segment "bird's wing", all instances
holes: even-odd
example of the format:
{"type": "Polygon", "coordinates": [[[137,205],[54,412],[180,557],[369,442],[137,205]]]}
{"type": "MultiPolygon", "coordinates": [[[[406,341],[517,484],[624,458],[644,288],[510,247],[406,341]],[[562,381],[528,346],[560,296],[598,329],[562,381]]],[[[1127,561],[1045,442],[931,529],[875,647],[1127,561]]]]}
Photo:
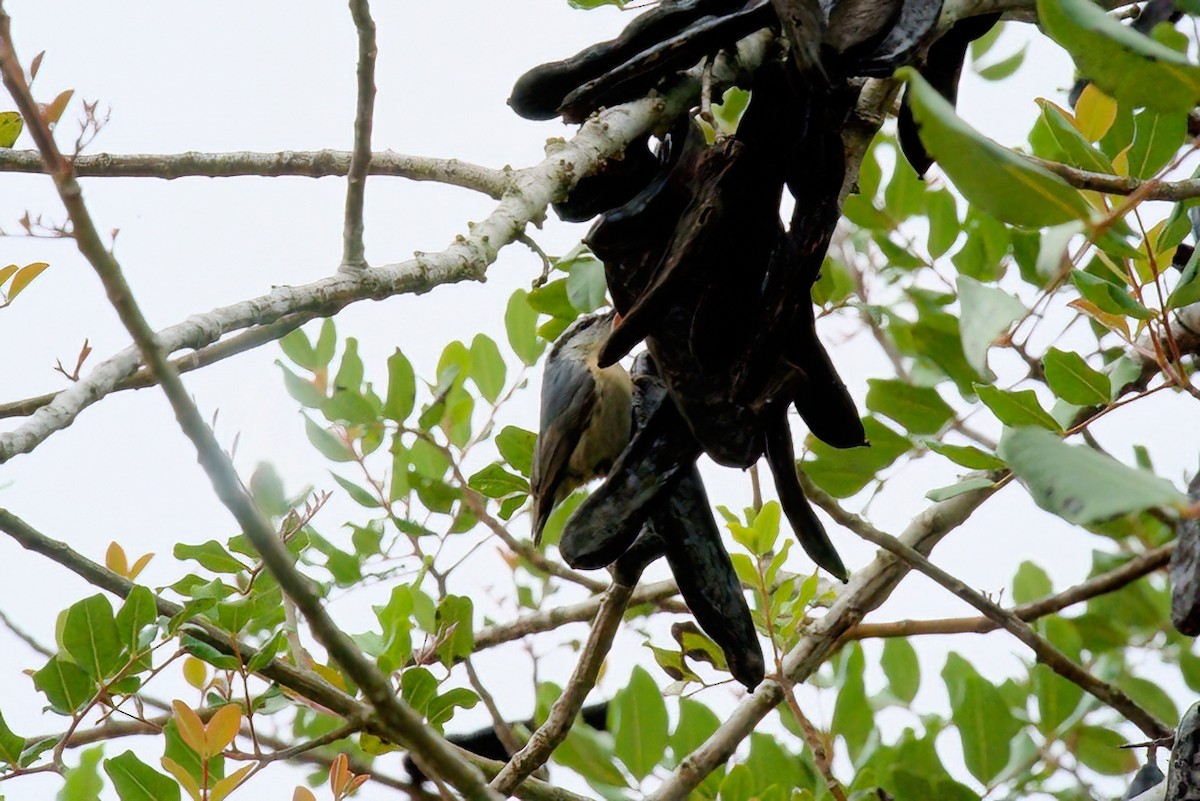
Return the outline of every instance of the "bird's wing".
{"type": "Polygon", "coordinates": [[[534,523],[535,539],[540,539],[541,532],[556,501],[556,495],[566,473],[571,456],[591,416],[596,400],[596,383],[585,363],[565,358],[555,358],[553,353],[545,371],[541,399],[541,423],[531,470],[531,489],[534,500],[534,523]]]}

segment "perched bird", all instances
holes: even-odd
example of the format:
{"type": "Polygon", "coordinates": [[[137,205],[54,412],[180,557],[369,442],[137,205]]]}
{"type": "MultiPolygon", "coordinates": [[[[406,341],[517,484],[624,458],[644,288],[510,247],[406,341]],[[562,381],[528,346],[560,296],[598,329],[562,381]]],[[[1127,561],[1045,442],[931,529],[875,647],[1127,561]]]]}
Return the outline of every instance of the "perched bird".
{"type": "Polygon", "coordinates": [[[545,367],[541,398],[540,429],[531,469],[531,492],[533,499],[533,526],[535,542],[539,543],[551,510],[575,489],[593,478],[604,476],[630,440],[632,385],[628,373],[619,363],[600,369],[596,356],[611,332],[614,313],[604,314],[583,316],[564,331],[552,348],[545,367]]]}

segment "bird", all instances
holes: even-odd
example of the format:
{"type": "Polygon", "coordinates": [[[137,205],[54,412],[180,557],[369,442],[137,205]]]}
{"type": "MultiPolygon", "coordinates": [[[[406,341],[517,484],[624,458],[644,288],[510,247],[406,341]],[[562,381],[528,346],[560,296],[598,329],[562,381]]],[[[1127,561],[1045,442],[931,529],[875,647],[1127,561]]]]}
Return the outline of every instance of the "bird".
{"type": "Polygon", "coordinates": [[[569,326],[554,343],[546,362],[541,393],[541,414],[539,432],[531,468],[531,487],[534,542],[539,544],[552,509],[577,488],[595,478],[604,476],[629,443],[631,430],[632,383],[628,372],[619,363],[602,368],[597,365],[597,355],[611,332],[615,312],[582,316],[569,326]]]}

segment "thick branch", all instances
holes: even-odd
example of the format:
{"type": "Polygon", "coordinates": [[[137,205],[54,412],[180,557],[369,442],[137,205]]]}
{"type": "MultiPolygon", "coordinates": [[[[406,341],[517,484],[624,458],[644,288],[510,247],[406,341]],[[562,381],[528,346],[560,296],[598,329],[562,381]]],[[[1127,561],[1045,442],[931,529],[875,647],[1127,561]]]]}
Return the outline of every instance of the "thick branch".
{"type": "Polygon", "coordinates": [[[526,778],[547,762],[555,749],[565,739],[597,677],[601,666],[610,648],[632,594],[632,588],[614,583],[605,592],[586,644],[575,669],[562,694],[555,702],[545,723],[535,731],[527,744],[510,761],[491,783],[492,788],[506,796],[526,778]]]}
{"type": "MultiPolygon", "coordinates": [[[[172,179],[188,177],[338,177],[350,174],[351,152],[326,149],[317,151],[245,152],[208,153],[191,151],[173,154],[108,154],[81,155],[74,159],[77,177],[120,177],[172,179]]],[[[366,174],[374,176],[393,176],[417,181],[442,183],[481,192],[499,200],[510,186],[513,174],[509,169],[497,170],[457,160],[414,156],[389,151],[373,152],[366,174]]],[[[46,170],[39,154],[36,150],[0,150],[0,172],[41,174],[46,170]]]]}
{"type": "Polygon", "coordinates": [[[375,23],[371,17],[368,0],[350,0],[349,7],[358,35],[357,95],[353,148],[348,173],[344,226],[344,245],[342,270],[361,270],[367,266],[363,239],[365,190],[366,180],[371,160],[371,138],[376,90],[374,79],[375,61],[377,53],[375,23]]]}
{"type": "MultiPolygon", "coordinates": [[[[1120,589],[1158,569],[1166,567],[1176,543],[1172,542],[1139,555],[1117,568],[1082,582],[1063,591],[1013,608],[1009,612],[1021,620],[1028,622],[1056,613],[1073,605],[1120,589]]],[[[1000,624],[991,618],[981,616],[930,620],[904,620],[880,623],[862,623],[847,632],[844,639],[859,639],[895,637],[935,634],[986,633],[1001,629],[1000,624]]]]}

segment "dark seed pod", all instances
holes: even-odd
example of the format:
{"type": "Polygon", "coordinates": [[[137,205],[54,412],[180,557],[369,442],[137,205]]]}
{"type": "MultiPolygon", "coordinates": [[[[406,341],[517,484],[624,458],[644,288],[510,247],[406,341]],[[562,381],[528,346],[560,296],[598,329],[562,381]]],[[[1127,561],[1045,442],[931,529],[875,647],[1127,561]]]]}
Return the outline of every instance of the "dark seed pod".
{"type": "Polygon", "coordinates": [[[612,468],[603,484],[579,506],[567,521],[559,545],[560,554],[570,566],[577,569],[598,569],[613,563],[632,545],[650,514],[654,503],[666,492],[672,490],[687,467],[693,464],[701,451],[674,405],[664,403],[653,414],[642,429],[637,432],[612,468]]]}
{"type": "Polygon", "coordinates": [[[890,76],[897,68],[912,64],[921,49],[935,32],[942,5],[942,0],[905,0],[895,23],[870,54],[862,57],[855,64],[847,67],[847,73],[854,75],[883,78],[890,76]]]}
{"type": "Polygon", "coordinates": [[[739,8],[745,0],[679,0],[675,2],[665,2],[634,19],[617,38],[588,47],[571,58],[538,66],[521,76],[516,83],[508,102],[516,113],[528,119],[545,120],[558,116],[558,109],[567,95],[583,84],[593,80],[628,61],[644,51],[675,35],[700,18],[728,13],[739,8]]]}
{"type": "MultiPolygon", "coordinates": [[[[1171,613],[1172,623],[1178,631],[1189,636],[1200,634],[1200,519],[1187,519],[1178,523],[1176,545],[1171,557],[1169,570],[1172,596],[1171,613]]],[[[1200,472],[1189,483],[1189,496],[1193,502],[1200,502],[1200,472]]]]}
{"type": "Polygon", "coordinates": [[[802,548],[816,564],[843,582],[848,581],[848,573],[841,559],[808,501],[799,482],[792,441],[785,414],[780,410],[770,417],[766,434],[766,455],[775,483],[781,506],[802,548]]]}
{"type": "Polygon", "coordinates": [[[605,162],[597,172],[580,179],[566,200],[552,204],[554,210],[560,219],[569,222],[582,222],[627,203],[653,181],[659,169],[658,159],[648,148],[648,137],[643,137],[628,146],[621,158],[613,158],[605,162]]]}
{"type": "Polygon", "coordinates": [[[579,85],[564,98],[558,110],[565,122],[578,123],[602,106],[614,105],[644,96],[661,81],[695,65],[702,59],[736,43],[740,39],[771,24],[774,19],[770,0],[747,0],[741,8],[731,12],[698,18],[676,34],[638,52],[623,63],[579,85]]]}
{"type": "MultiPolygon", "coordinates": [[[[1001,14],[988,14],[964,19],[957,22],[939,39],[930,47],[925,64],[919,72],[953,107],[956,102],[959,81],[969,43],[988,33],[1000,19],[1001,14]]],[[[898,118],[898,136],[903,153],[918,175],[923,176],[933,164],[933,159],[928,154],[920,140],[912,115],[906,88],[898,118]]]]}

